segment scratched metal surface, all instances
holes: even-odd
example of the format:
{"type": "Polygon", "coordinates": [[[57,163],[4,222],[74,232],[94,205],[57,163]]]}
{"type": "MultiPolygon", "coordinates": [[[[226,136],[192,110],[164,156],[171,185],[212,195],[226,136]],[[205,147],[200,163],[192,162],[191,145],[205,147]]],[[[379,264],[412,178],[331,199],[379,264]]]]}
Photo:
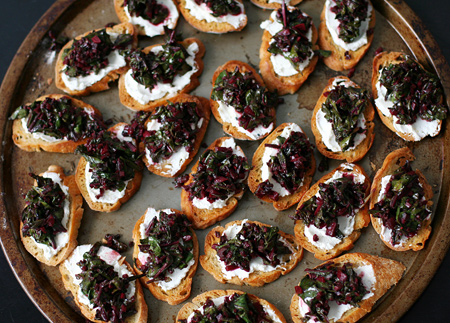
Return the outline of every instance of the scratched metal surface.
{"type": "MultiPolygon", "coordinates": [[[[121,233],[125,241],[130,241],[134,224],[149,206],[159,209],[170,207],[180,209],[180,190],[174,188],[171,179],[162,178],[145,171],[143,182],[139,192],[119,210],[110,214],[103,214],[89,210],[87,204],[80,231],[79,244],[96,242],[107,233],[121,233]]],[[[249,16],[249,25],[240,33],[221,35],[211,35],[198,32],[180,18],[178,31],[182,31],[184,37],[198,36],[206,46],[205,69],[200,79],[201,84],[192,94],[208,97],[211,90],[211,78],[216,67],[231,59],[242,60],[257,68],[262,31],[259,27],[260,22],[268,18],[270,11],[264,11],[246,2],[246,9],[249,16]]],[[[71,154],[33,153],[23,152],[12,145],[10,139],[10,126],[7,125],[5,150],[2,172],[2,177],[8,199],[6,207],[10,224],[17,238],[18,226],[17,215],[23,207],[22,195],[30,188],[31,181],[28,175],[28,171],[41,172],[51,164],[60,164],[68,174],[73,174],[79,157],[71,154]]],[[[406,145],[412,148],[417,157],[415,166],[423,171],[433,187],[437,204],[442,182],[443,171],[440,162],[444,155],[443,143],[447,136],[407,144],[391,132],[376,118],[376,135],[373,147],[361,163],[371,177],[390,151],[406,145]]],[[[83,321],[69,293],[63,289],[58,269],[39,264],[25,252],[19,242],[17,246],[26,264],[21,270],[33,275],[39,290],[28,290],[33,296],[43,292],[49,300],[42,301],[41,309],[54,321],[83,321]]],[[[194,279],[191,298],[207,290],[237,288],[266,299],[278,307],[289,321],[289,305],[295,286],[304,274],[304,269],[321,263],[306,251],[304,259],[294,271],[270,284],[259,288],[224,285],[217,282],[200,266],[194,279]]],[[[391,27],[399,22],[384,1],[374,1],[375,6],[389,17],[390,23],[377,11],[377,23],[373,45],[358,66],[353,80],[365,88],[370,89],[371,63],[375,49],[381,47],[389,51],[412,52],[425,63],[427,55],[410,36],[407,28],[397,25],[402,37],[391,27]]],[[[397,253],[385,247],[372,228],[368,226],[352,251],[366,252],[401,261],[408,267],[406,275],[397,288],[393,289],[375,311],[364,319],[369,322],[393,317],[389,307],[413,281],[416,272],[436,244],[430,243],[429,249],[417,253],[411,252],[397,253]]],[[[54,61],[48,55],[44,38],[29,57],[22,57],[27,63],[26,71],[17,83],[9,86],[16,91],[8,106],[9,112],[15,107],[48,93],[61,93],[50,81],[54,76],[54,61]]],[[[339,74],[319,63],[317,68],[300,90],[294,95],[285,96],[285,102],[277,110],[277,123],[294,122],[299,124],[313,142],[310,121],[312,110],[328,79],[339,74]]],[[[70,37],[118,20],[109,0],[91,1],[60,1],[61,5],[74,2],[59,18],[48,17],[50,21],[56,21],[53,28],[70,37]]],[[[279,226],[284,232],[293,233],[293,221],[287,217],[295,211],[276,212],[269,204],[262,202],[247,191],[235,212],[220,224],[246,218],[279,226]]],[[[119,101],[117,87],[114,83],[109,91],[94,94],[82,99],[101,110],[105,117],[120,121],[129,121],[134,112],[122,106],[119,101]]],[[[183,304],[172,306],[157,300],[146,291],[150,322],[171,322],[183,304]]],[[[323,1],[307,1],[299,7],[312,16],[317,27],[323,1]]],[[[220,124],[212,119],[203,142],[209,144],[223,133],[220,124]]],[[[239,141],[249,160],[260,143],[239,141]]],[[[162,37],[151,40],[140,38],[141,47],[164,41],[162,37]]],[[[211,228],[197,231],[201,250],[203,249],[204,237],[211,228]]],[[[440,211],[433,222],[445,222],[444,213],[440,211]]],[[[404,310],[406,302],[398,304],[397,312],[404,310]]],[[[330,170],[338,165],[337,161],[331,163],[330,170]]],[[[127,261],[132,262],[131,253],[127,253],[127,261]]],[[[314,179],[320,178],[324,174],[317,172],[314,179]]],[[[435,61],[430,61],[427,65],[432,66],[435,61]]],[[[433,275],[431,270],[426,275],[433,275]]],[[[320,160],[318,152],[315,157],[320,160]]]]}

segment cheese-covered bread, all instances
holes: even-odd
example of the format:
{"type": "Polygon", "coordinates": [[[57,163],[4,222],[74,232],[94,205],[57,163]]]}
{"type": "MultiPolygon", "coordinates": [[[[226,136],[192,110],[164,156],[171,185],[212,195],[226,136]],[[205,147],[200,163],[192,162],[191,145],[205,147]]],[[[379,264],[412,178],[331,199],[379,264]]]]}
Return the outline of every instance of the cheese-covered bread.
{"type": "Polygon", "coordinates": [[[283,3],[286,3],[286,5],[291,6],[295,6],[302,2],[304,0],[290,0],[286,1],[282,0],[251,0],[252,3],[257,6],[264,9],[277,9],[282,7],[283,3]]]}

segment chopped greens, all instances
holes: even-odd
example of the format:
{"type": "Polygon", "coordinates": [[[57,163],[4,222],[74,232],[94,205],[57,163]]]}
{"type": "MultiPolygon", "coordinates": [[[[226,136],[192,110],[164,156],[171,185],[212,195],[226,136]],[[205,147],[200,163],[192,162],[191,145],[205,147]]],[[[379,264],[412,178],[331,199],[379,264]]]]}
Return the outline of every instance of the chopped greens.
{"type": "Polygon", "coordinates": [[[336,18],[339,22],[338,37],[347,43],[351,43],[360,37],[361,37],[360,31],[361,23],[367,19],[368,13],[368,8],[369,4],[367,0],[333,0],[335,5],[330,8],[331,11],[336,14],[336,18]]]}
{"type": "Polygon", "coordinates": [[[239,2],[234,0],[194,0],[196,4],[200,6],[204,3],[208,9],[209,8],[211,12],[211,15],[215,17],[219,17],[227,15],[238,15],[242,13],[241,7],[239,6],[239,2]]]}
{"type": "Polygon", "coordinates": [[[127,6],[129,12],[131,16],[141,17],[147,20],[154,25],[158,25],[164,21],[168,17],[170,12],[166,6],[160,3],[155,0],[124,0],[124,6],[127,6]]]}

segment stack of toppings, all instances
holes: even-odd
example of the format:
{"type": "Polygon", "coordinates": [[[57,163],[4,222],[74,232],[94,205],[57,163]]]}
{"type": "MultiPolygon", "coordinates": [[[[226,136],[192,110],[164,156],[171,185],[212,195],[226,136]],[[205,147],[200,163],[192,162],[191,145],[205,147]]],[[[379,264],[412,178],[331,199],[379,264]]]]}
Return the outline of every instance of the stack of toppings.
{"type": "Polygon", "coordinates": [[[188,266],[188,263],[194,258],[193,249],[194,248],[192,231],[189,228],[191,224],[184,214],[180,214],[173,212],[168,212],[160,211],[159,218],[154,217],[145,230],[145,238],[141,239],[139,246],[140,253],[144,253],[147,258],[147,262],[140,265],[139,268],[149,278],[149,282],[160,281],[167,281],[166,275],[174,273],[174,269],[182,269],[188,266]]]}
{"type": "Polygon", "coordinates": [[[211,11],[211,15],[215,17],[220,17],[228,15],[237,15],[241,14],[242,10],[237,1],[231,0],[194,0],[196,4],[200,6],[203,4],[211,11]]]}
{"type": "Polygon", "coordinates": [[[75,40],[70,48],[65,49],[62,55],[64,65],[66,66],[63,70],[63,72],[70,77],[85,76],[93,73],[97,74],[102,69],[108,66],[109,63],[108,56],[113,50],[124,50],[133,42],[133,36],[129,34],[119,34],[113,43],[110,36],[105,29],[101,30],[92,32],[85,36],[77,40],[75,40]]]}
{"type": "MultiPolygon", "coordinates": [[[[326,235],[340,239],[344,238],[344,235],[339,228],[338,217],[343,216],[354,216],[357,210],[363,206],[365,202],[365,193],[366,189],[365,184],[355,183],[353,174],[344,173],[342,177],[334,180],[328,183],[320,183],[318,194],[306,201],[298,208],[294,217],[295,220],[302,220],[306,226],[313,225],[319,229],[326,228],[326,235]]],[[[318,239],[317,235],[314,235],[314,240],[318,239]]]]}
{"type": "Polygon", "coordinates": [[[399,168],[394,172],[386,186],[384,191],[379,193],[383,198],[375,204],[374,208],[370,212],[374,217],[378,218],[382,221],[383,225],[391,230],[391,242],[394,246],[400,243],[405,238],[410,238],[416,235],[422,227],[422,223],[431,216],[431,211],[428,206],[428,202],[424,195],[424,190],[420,182],[419,177],[416,172],[412,170],[409,161],[405,165],[399,168]]]}
{"type": "Polygon", "coordinates": [[[18,107],[10,117],[11,120],[27,118],[27,130],[32,133],[40,133],[61,140],[70,140],[77,141],[91,137],[96,133],[106,128],[104,123],[102,117],[94,112],[91,113],[82,108],[74,106],[69,97],[62,97],[59,99],[55,99],[47,97],[42,101],[35,101],[30,105],[25,105],[18,107]]]}
{"type": "Polygon", "coordinates": [[[169,15],[169,11],[167,7],[155,0],[124,0],[124,6],[127,6],[128,12],[133,16],[137,17],[141,17],[147,20],[154,25],[158,25],[164,21],[169,15]]]}
{"type": "Polygon", "coordinates": [[[369,4],[367,0],[331,0],[336,4],[329,9],[336,15],[336,18],[339,22],[338,37],[347,43],[351,43],[360,37],[360,28],[363,21],[367,19],[368,13],[368,6],[369,4]]]}
{"type": "Polygon", "coordinates": [[[22,213],[21,220],[23,224],[22,233],[24,237],[29,236],[33,238],[36,242],[41,243],[56,249],[55,235],[58,233],[67,231],[62,222],[64,215],[64,204],[66,200],[66,196],[58,183],[53,182],[51,178],[46,178],[30,173],[29,175],[36,180],[37,185],[32,187],[25,197],[26,205],[22,213]]]}
{"type": "Polygon", "coordinates": [[[380,74],[379,81],[387,90],[385,100],[389,100],[393,102],[393,106],[389,108],[390,113],[398,119],[397,123],[402,125],[409,124],[413,124],[419,117],[426,121],[443,120],[447,117],[448,110],[447,106],[443,103],[443,91],[438,77],[430,73],[424,69],[416,62],[407,56],[405,60],[397,64],[391,64],[383,68],[380,74]]]}
{"type": "Polygon", "coordinates": [[[92,173],[92,181],[89,188],[99,189],[99,194],[95,198],[101,198],[106,190],[121,191],[125,189],[128,181],[134,177],[136,172],[142,170],[142,163],[139,158],[139,154],[136,145],[130,141],[122,141],[107,131],[102,131],[97,133],[85,144],[78,147],[75,152],[82,155],[90,165],[90,170],[92,173]]]}
{"type": "Polygon", "coordinates": [[[362,89],[353,87],[346,87],[342,85],[338,85],[328,92],[324,93],[326,99],[321,108],[325,115],[325,119],[332,124],[333,132],[339,145],[343,151],[355,146],[355,139],[356,135],[365,133],[367,130],[358,126],[358,120],[366,107],[368,106],[369,102],[368,92],[362,89]]]}
{"type": "Polygon", "coordinates": [[[284,256],[289,257],[292,253],[289,249],[280,239],[279,231],[278,227],[260,226],[254,223],[246,223],[243,224],[241,229],[234,238],[228,239],[226,235],[221,235],[219,243],[213,244],[212,247],[217,253],[220,260],[225,263],[225,270],[230,271],[240,268],[245,271],[249,272],[251,259],[261,258],[264,264],[274,267],[280,265],[280,259],[284,256]]]}
{"type": "Polygon", "coordinates": [[[144,132],[143,135],[145,146],[149,153],[153,162],[157,162],[161,160],[168,159],[183,146],[189,154],[193,150],[197,133],[200,131],[199,122],[204,116],[202,111],[195,102],[187,102],[169,103],[169,104],[158,107],[154,114],[150,118],[150,120],[155,120],[162,126],[157,130],[149,130],[144,132]]]}
{"type": "Polygon", "coordinates": [[[330,309],[329,303],[333,301],[339,305],[348,304],[358,308],[358,304],[369,291],[363,285],[361,277],[358,276],[351,264],[335,265],[331,263],[327,263],[315,269],[306,269],[307,275],[301,281],[300,285],[295,287],[295,291],[302,299],[305,304],[309,307],[309,311],[304,316],[305,322],[315,318],[322,322],[329,322],[328,317],[330,309]]]}
{"type": "Polygon", "coordinates": [[[239,113],[238,120],[239,126],[250,132],[260,126],[267,128],[274,122],[275,116],[275,109],[280,102],[277,94],[269,92],[263,86],[259,84],[251,72],[247,72],[241,73],[238,66],[233,72],[222,71],[216,79],[211,96],[211,100],[220,101],[235,109],[239,113]]]}
{"type": "MultiPolygon", "coordinates": [[[[277,149],[278,151],[276,155],[271,157],[268,166],[274,180],[278,182],[283,187],[291,194],[295,193],[302,184],[306,173],[310,170],[313,151],[309,141],[305,134],[301,132],[292,132],[287,139],[281,136],[277,137],[280,144],[265,144],[266,147],[277,149]]],[[[258,185],[255,195],[260,198],[267,196],[276,202],[279,198],[279,193],[273,190],[273,184],[266,180],[258,185]]]]}

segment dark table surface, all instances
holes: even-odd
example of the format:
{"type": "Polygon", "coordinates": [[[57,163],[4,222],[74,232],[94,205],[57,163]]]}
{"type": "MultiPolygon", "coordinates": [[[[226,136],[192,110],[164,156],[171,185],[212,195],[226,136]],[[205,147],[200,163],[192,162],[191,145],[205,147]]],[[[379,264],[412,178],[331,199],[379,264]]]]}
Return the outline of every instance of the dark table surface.
{"type": "MultiPolygon", "coordinates": [[[[0,79],[2,79],[16,51],[30,30],[38,20],[52,4],[54,0],[2,0],[3,6],[0,10],[0,42],[2,49],[0,56],[0,79]]],[[[416,322],[450,322],[450,303],[448,295],[450,288],[450,252],[446,257],[430,284],[423,293],[418,300],[399,322],[405,323],[416,322]]],[[[2,251],[0,251],[0,322],[48,322],[45,318],[33,304],[19,285],[8,264],[2,251]]],[[[450,31],[449,26],[450,0],[404,0],[415,11],[432,33],[443,52],[448,62],[450,62],[450,31]]]]}

